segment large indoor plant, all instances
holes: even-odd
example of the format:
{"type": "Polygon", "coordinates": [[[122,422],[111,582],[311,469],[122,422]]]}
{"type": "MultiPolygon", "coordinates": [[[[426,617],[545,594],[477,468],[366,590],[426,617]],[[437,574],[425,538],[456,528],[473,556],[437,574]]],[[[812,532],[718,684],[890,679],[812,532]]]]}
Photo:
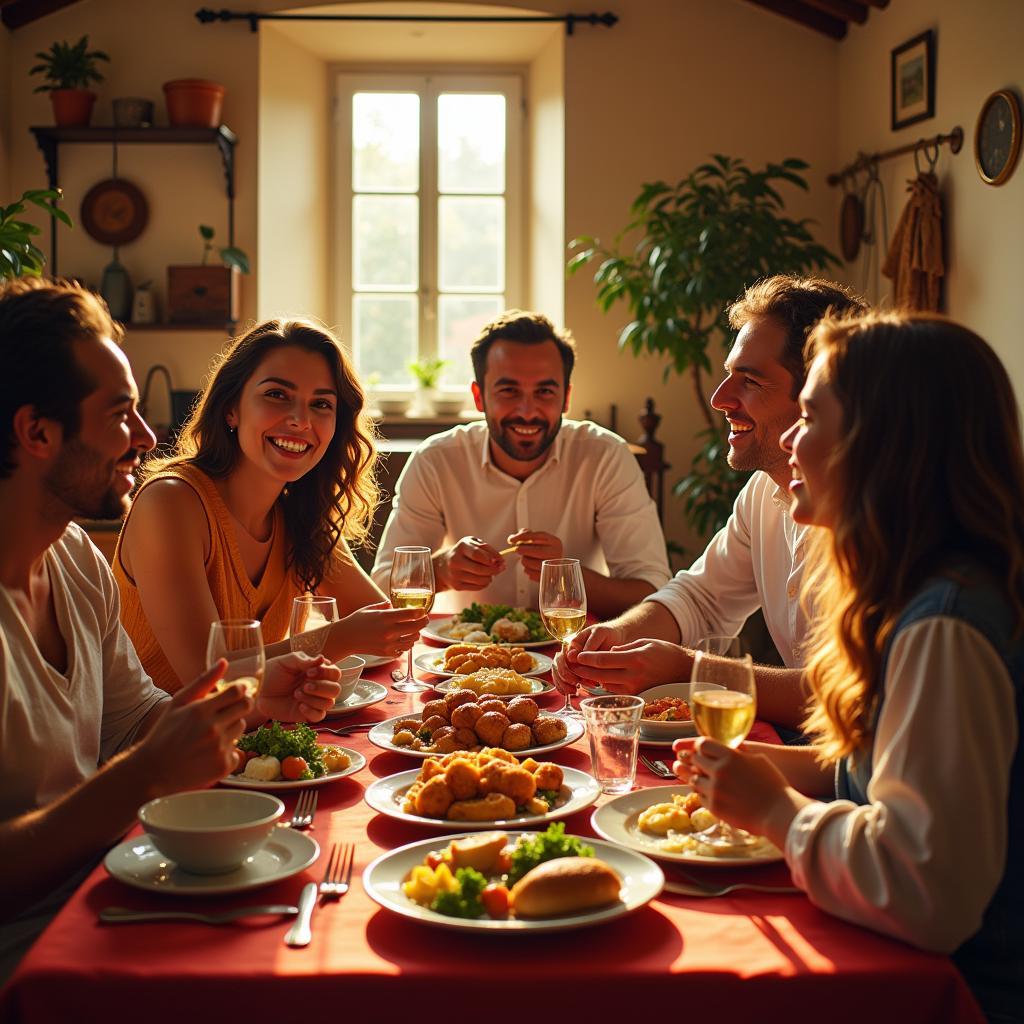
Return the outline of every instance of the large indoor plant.
{"type": "Polygon", "coordinates": [[[73,226],[70,217],[55,204],[63,197],[59,189],[49,190],[36,189],[25,191],[19,199],[7,206],[0,206],[0,279],[29,275],[40,276],[45,263],[45,257],[33,240],[40,232],[40,227],[21,219],[28,203],[35,205],[68,226],[73,226]]]}
{"type": "Polygon", "coordinates": [[[694,397],[706,426],[698,433],[702,443],[687,476],[673,488],[683,499],[687,521],[699,535],[706,538],[726,522],[735,497],[747,476],[728,468],[722,419],[709,407],[707,377],[732,339],[724,309],[756,280],[775,273],[809,273],[838,262],[834,256],[812,238],[807,221],[786,217],[778,185],[808,186],[800,173],[809,165],[793,157],[755,172],[740,159],[717,155],[673,186],[661,181],[645,185],[631,208],[632,218],[608,249],[596,238],[583,236],[570,243],[577,251],[567,264],[570,274],[596,259],[600,261],[594,277],[599,305],[606,313],[621,299],[633,317],[619,332],[619,348],[667,357],[664,375],[689,373],[694,397]],[[622,251],[624,240],[639,231],[642,237],[629,249],[622,251]]]}
{"type": "Polygon", "coordinates": [[[88,51],[88,36],[84,35],[75,45],[64,42],[54,42],[49,51],[38,52],[35,56],[40,62],[30,69],[30,74],[43,74],[45,81],[34,92],[49,92],[53,106],[55,123],[62,128],[88,125],[96,95],[87,87],[104,79],[98,68],[98,61],[109,61],[109,55],[100,50],[88,51]]]}

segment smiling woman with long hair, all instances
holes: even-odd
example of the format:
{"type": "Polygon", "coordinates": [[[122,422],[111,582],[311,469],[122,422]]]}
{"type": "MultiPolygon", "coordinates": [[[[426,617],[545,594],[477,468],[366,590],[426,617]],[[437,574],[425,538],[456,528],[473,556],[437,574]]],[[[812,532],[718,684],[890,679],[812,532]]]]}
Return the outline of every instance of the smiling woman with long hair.
{"type": "Polygon", "coordinates": [[[733,824],[767,836],[783,850],[796,881],[822,909],[930,950],[952,953],[992,1021],[1018,1020],[1024,994],[1024,760],[1019,740],[1024,719],[1024,461],[1016,401],[1007,374],[991,347],[968,329],[937,317],[881,315],[819,326],[814,338],[814,359],[801,398],[802,418],[782,440],[790,455],[793,519],[816,527],[816,569],[804,587],[827,612],[813,632],[806,672],[814,695],[807,725],[817,741],[810,750],[781,750],[751,742],[734,751],[706,740],[678,742],[677,775],[693,783],[713,812],[733,824]]]}
{"type": "Polygon", "coordinates": [[[373,470],[376,457],[364,394],[344,351],[332,334],[307,320],[267,320],[232,342],[222,354],[170,457],[150,461],[114,553],[114,572],[122,595],[122,619],[146,668],[160,686],[172,692],[203,668],[209,622],[221,618],[260,618],[269,655],[284,652],[293,597],[308,591],[336,597],[342,619],[329,629],[323,653],[333,659],[358,651],[391,657],[410,647],[426,618],[415,611],[383,608],[384,597],[356,563],[347,544],[365,539],[377,499],[373,470]]]}

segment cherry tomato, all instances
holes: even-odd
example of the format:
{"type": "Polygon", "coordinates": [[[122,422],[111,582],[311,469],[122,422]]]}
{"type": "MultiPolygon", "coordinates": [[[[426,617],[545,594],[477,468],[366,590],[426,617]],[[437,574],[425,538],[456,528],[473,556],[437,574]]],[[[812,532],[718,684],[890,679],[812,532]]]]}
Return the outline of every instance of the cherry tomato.
{"type": "Polygon", "coordinates": [[[511,854],[503,850],[498,855],[495,870],[496,874],[507,874],[511,867],[511,854]]]}
{"type": "Polygon", "coordinates": [[[426,865],[435,871],[444,861],[443,851],[431,851],[426,858],[426,865]]]}
{"type": "Polygon", "coordinates": [[[281,763],[281,775],[286,780],[300,780],[308,770],[308,765],[304,758],[293,756],[285,758],[281,763]]]}
{"type": "Polygon", "coordinates": [[[509,891],[506,886],[498,883],[492,883],[485,887],[481,895],[481,901],[488,915],[493,918],[506,918],[509,910],[509,891]]]}

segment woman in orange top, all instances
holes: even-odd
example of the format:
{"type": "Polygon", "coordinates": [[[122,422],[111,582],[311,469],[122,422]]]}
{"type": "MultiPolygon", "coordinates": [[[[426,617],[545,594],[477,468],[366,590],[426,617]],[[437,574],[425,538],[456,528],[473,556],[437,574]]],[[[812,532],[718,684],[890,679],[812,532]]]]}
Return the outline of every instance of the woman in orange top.
{"type": "Polygon", "coordinates": [[[170,456],[150,462],[118,540],[113,567],[122,597],[122,620],[148,672],[160,686],[172,693],[205,668],[209,623],[222,618],[260,618],[268,656],[284,653],[293,597],[307,591],[336,597],[340,619],[329,628],[323,654],[334,660],[356,651],[391,657],[409,649],[428,620],[422,610],[389,608],[383,595],[353,559],[347,541],[365,538],[378,494],[372,473],[376,456],[361,387],[340,344],[330,333],[304,320],[268,320],[228,345],[170,456]]]}

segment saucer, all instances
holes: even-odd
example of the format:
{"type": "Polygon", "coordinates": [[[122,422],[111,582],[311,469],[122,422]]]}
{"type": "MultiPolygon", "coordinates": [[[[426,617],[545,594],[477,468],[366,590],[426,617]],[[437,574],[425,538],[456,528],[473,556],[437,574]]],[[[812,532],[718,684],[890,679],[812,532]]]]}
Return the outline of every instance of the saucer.
{"type": "Polygon", "coordinates": [[[105,867],[113,877],[130,886],[148,891],[168,893],[181,896],[197,896],[231,893],[262,887],[293,876],[311,865],[320,854],[318,843],[303,833],[286,828],[276,828],[264,847],[235,871],[216,875],[202,875],[185,872],[156,849],[149,835],[143,834],[126,840],[110,850],[104,861],[105,867]]]}
{"type": "Polygon", "coordinates": [[[331,718],[351,713],[373,705],[385,699],[389,692],[385,686],[369,680],[360,678],[357,682],[355,690],[346,700],[336,702],[332,708],[326,712],[326,717],[331,718]]]}

